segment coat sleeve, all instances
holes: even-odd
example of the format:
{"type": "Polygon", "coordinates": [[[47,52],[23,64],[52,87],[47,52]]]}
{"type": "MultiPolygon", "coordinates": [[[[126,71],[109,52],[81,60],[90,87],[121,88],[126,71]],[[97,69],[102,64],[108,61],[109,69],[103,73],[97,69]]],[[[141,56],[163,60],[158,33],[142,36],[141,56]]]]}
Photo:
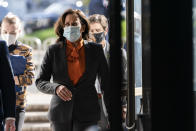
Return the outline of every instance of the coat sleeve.
{"type": "Polygon", "coordinates": [[[99,66],[98,75],[100,79],[101,89],[103,92],[104,100],[106,107],[108,115],[109,120],[110,120],[111,108],[111,93],[109,75],[109,69],[106,59],[104,55],[103,49],[100,45],[99,52],[99,66]]]}
{"type": "Polygon", "coordinates": [[[123,48],[122,50],[122,77],[123,75],[122,82],[122,89],[125,90],[127,89],[127,57],[126,52],[123,48]]]}
{"type": "Polygon", "coordinates": [[[52,59],[53,61],[52,54],[52,49],[53,48],[49,47],[46,52],[42,62],[40,72],[37,78],[35,84],[36,82],[37,89],[42,92],[48,94],[56,94],[56,88],[61,85],[57,83],[51,83],[50,81],[52,73],[52,59]]]}
{"type": "Polygon", "coordinates": [[[124,107],[127,103],[127,96],[126,98],[127,94],[127,89],[128,89],[127,85],[128,87],[127,80],[128,77],[127,72],[127,57],[125,49],[122,48],[121,50],[122,52],[122,95],[121,100],[122,98],[121,102],[122,100],[122,104],[124,107]]]}
{"type": "Polygon", "coordinates": [[[9,55],[7,47],[5,42],[1,41],[2,47],[0,52],[1,52],[0,58],[1,57],[0,63],[1,69],[0,77],[2,82],[1,85],[1,91],[3,107],[4,114],[4,118],[11,117],[15,117],[15,112],[16,98],[15,85],[13,77],[13,74],[9,58],[9,55]]]}

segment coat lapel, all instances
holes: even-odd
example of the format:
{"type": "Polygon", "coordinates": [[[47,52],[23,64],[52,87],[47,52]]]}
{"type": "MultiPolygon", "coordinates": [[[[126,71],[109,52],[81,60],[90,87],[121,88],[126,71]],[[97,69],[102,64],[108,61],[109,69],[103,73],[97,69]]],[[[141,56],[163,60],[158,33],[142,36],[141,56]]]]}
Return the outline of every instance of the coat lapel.
{"type": "Polygon", "coordinates": [[[81,82],[85,79],[87,74],[88,74],[89,64],[89,53],[88,55],[89,51],[88,42],[86,41],[84,41],[85,55],[85,70],[83,74],[80,78],[78,82],[75,86],[77,86],[77,85],[81,83],[79,82],[81,82]]]}
{"type": "Polygon", "coordinates": [[[71,86],[73,86],[73,84],[69,77],[68,72],[68,68],[66,54],[66,44],[62,44],[64,45],[60,48],[60,56],[62,56],[61,59],[62,57],[62,62],[64,69],[64,73],[65,83],[67,86],[67,84],[71,86]]]}

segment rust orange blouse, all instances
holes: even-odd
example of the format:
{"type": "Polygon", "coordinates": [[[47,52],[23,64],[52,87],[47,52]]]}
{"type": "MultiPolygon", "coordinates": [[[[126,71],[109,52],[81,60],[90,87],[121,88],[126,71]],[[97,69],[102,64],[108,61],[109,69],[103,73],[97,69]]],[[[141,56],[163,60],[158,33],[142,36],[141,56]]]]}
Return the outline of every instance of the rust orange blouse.
{"type": "Polygon", "coordinates": [[[68,74],[70,78],[70,80],[74,83],[72,84],[76,85],[78,81],[83,74],[85,70],[85,56],[84,43],[83,39],[78,42],[76,47],[74,47],[74,46],[71,42],[67,41],[66,43],[67,43],[66,49],[66,53],[68,68],[68,74]]]}

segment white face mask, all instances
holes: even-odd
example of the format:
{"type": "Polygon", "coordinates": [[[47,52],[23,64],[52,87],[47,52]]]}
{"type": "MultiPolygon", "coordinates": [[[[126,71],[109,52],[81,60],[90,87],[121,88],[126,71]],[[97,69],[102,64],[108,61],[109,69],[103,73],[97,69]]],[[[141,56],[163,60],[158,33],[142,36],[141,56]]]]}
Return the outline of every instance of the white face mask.
{"type": "Polygon", "coordinates": [[[80,37],[80,27],[78,26],[68,26],[70,27],[65,27],[64,30],[64,34],[63,35],[65,38],[71,42],[73,42],[77,41],[80,37]]]}
{"type": "Polygon", "coordinates": [[[10,44],[15,44],[15,43],[17,39],[17,35],[5,34],[1,34],[2,39],[6,41],[8,46],[12,45],[10,44]]]}

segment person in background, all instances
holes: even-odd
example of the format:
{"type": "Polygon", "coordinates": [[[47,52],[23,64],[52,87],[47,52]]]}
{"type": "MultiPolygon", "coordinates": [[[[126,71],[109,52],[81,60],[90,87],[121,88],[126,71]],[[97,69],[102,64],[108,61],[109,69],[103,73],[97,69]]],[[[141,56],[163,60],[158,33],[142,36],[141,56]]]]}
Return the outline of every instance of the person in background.
{"type": "Polygon", "coordinates": [[[95,126],[100,119],[100,106],[99,106],[97,93],[95,87],[95,82],[97,74],[98,74],[101,80],[101,88],[104,92],[104,98],[110,119],[111,108],[110,103],[111,99],[110,92],[111,90],[109,84],[109,74],[107,62],[105,58],[103,50],[101,45],[93,43],[87,42],[89,31],[89,24],[88,20],[82,11],[78,10],[69,9],[64,12],[57,21],[55,25],[55,31],[58,37],[56,44],[50,46],[46,52],[41,67],[40,73],[36,81],[36,86],[41,92],[49,94],[53,94],[49,110],[49,118],[53,131],[85,131],[88,127],[95,126]],[[50,82],[51,77],[53,77],[53,82],[50,82]]]}
{"type": "MultiPolygon", "coordinates": [[[[90,0],[89,7],[89,16],[92,15],[97,14],[104,15],[109,21],[109,5],[110,7],[109,2],[111,0],[90,0]]],[[[107,34],[105,37],[105,38],[108,42],[109,38],[109,31],[108,29],[107,34]]]]}
{"type": "Polygon", "coordinates": [[[17,40],[18,37],[21,31],[21,22],[19,18],[15,15],[11,14],[7,14],[2,21],[1,30],[1,35],[2,39],[6,41],[8,46],[13,70],[14,76],[16,95],[16,131],[22,131],[22,127],[24,122],[25,114],[26,98],[27,90],[26,92],[27,87],[33,83],[34,73],[34,65],[32,61],[32,49],[30,46],[23,44],[17,40]]]}
{"type": "Polygon", "coordinates": [[[15,87],[14,81],[11,65],[9,58],[9,54],[6,43],[5,41],[0,40],[0,80],[1,78],[0,83],[0,131],[4,131],[4,126],[3,121],[5,121],[5,131],[15,131],[15,113],[16,95],[15,90],[14,85],[15,87]]]}
{"type": "MultiPolygon", "coordinates": [[[[94,42],[102,45],[102,46],[104,53],[105,56],[107,60],[108,65],[109,64],[109,60],[110,54],[109,55],[110,46],[108,42],[105,38],[108,32],[108,23],[107,18],[103,15],[98,14],[94,14],[94,15],[89,16],[90,28],[90,36],[91,36],[95,37],[90,39],[92,40],[96,40],[94,42]]],[[[99,121],[99,125],[105,130],[107,128],[107,124],[104,123],[107,123],[107,110],[106,112],[104,101],[102,101],[103,91],[102,93],[99,77],[97,77],[95,85],[98,95],[100,99],[100,103],[102,110],[101,121],[99,121]]],[[[127,88],[127,59],[126,52],[123,48],[122,50],[122,71],[123,76],[122,81],[122,90],[126,90],[127,88]]],[[[122,96],[122,113],[123,121],[125,121],[126,113],[127,112],[123,112],[126,110],[126,100],[125,96],[122,96]]]]}

